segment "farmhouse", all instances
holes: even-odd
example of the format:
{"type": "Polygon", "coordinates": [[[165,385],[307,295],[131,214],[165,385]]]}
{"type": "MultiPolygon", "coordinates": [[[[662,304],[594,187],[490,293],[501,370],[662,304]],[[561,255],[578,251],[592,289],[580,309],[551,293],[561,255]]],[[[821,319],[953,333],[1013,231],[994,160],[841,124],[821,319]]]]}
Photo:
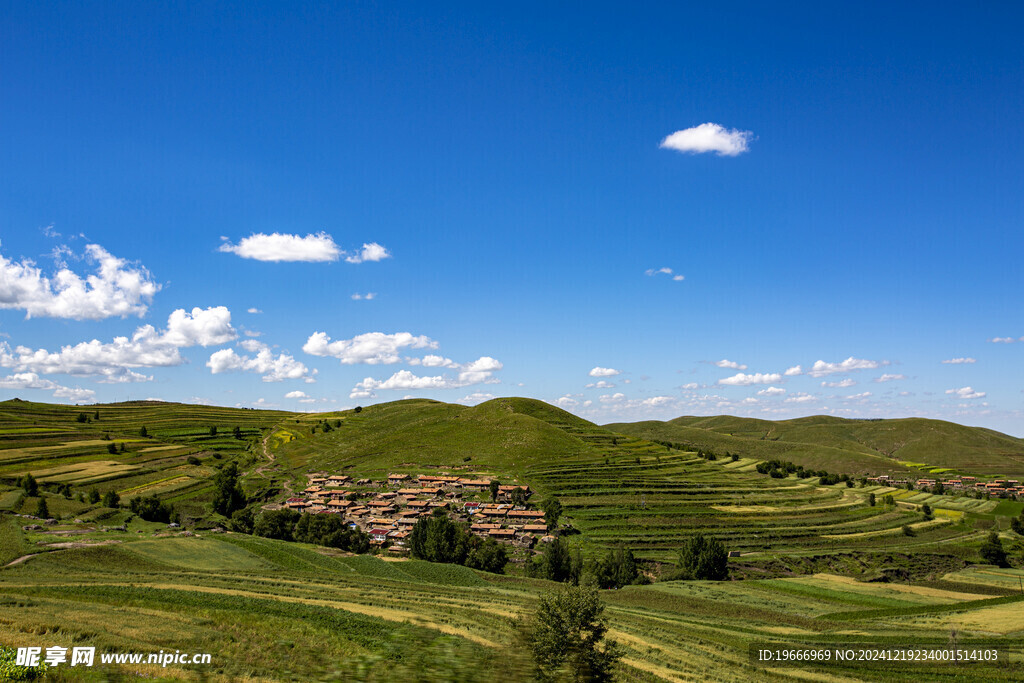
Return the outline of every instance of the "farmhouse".
{"type": "Polygon", "coordinates": [[[515,540],[516,532],[514,529],[492,529],[488,532],[488,536],[502,542],[511,542],[515,540]]]}

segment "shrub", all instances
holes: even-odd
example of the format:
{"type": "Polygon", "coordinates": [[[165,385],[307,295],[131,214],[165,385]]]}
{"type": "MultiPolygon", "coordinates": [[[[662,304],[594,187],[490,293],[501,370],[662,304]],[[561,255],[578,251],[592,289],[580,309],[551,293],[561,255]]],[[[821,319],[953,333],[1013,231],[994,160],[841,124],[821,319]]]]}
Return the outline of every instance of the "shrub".
{"type": "Polygon", "coordinates": [[[536,678],[540,681],[585,681],[596,683],[612,681],[614,665],[622,655],[615,641],[604,641],[608,628],[603,618],[604,607],[595,588],[570,586],[559,593],[546,596],[541,599],[532,621],[521,623],[526,642],[531,650],[536,668],[536,678]]]}
{"type": "Polygon", "coordinates": [[[119,506],[120,498],[119,494],[112,489],[105,493],[102,500],[102,504],[104,507],[115,508],[119,506]]]}
{"type": "Polygon", "coordinates": [[[728,578],[728,555],[722,543],[714,538],[698,534],[690,538],[679,554],[676,573],[670,576],[668,580],[724,580],[728,578]]]}

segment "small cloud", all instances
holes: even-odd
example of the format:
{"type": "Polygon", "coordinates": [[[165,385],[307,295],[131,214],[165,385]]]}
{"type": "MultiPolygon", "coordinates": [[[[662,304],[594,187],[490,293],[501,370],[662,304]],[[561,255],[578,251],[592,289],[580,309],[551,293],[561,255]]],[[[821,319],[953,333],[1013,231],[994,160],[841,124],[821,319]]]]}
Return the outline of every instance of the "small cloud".
{"type": "Polygon", "coordinates": [[[692,383],[687,383],[679,387],[684,390],[695,390],[699,388],[699,384],[695,382],[690,382],[692,383]]]}
{"type": "Polygon", "coordinates": [[[850,357],[845,360],[837,363],[830,363],[820,360],[815,362],[807,374],[813,377],[820,377],[832,374],[840,374],[858,370],[871,369],[876,369],[882,366],[890,365],[889,361],[876,361],[864,359],[858,359],[850,357]]]}
{"type": "Polygon", "coordinates": [[[950,389],[945,391],[946,394],[953,395],[960,399],[977,399],[985,397],[987,393],[975,391],[970,385],[962,388],[950,389]]]}
{"type": "Polygon", "coordinates": [[[884,374],[874,380],[877,383],[881,383],[898,380],[903,380],[907,379],[905,375],[901,374],[884,374]]]}
{"type": "Polygon", "coordinates": [[[648,269],[645,271],[645,275],[650,276],[655,276],[663,274],[671,276],[673,281],[682,281],[686,278],[680,274],[674,274],[673,268],[665,267],[661,268],[653,269],[648,269]]]}
{"type": "Polygon", "coordinates": [[[991,343],[1004,343],[1006,344],[1013,343],[1018,340],[1011,337],[994,337],[988,340],[991,343]]]}
{"type": "Polygon", "coordinates": [[[747,365],[725,359],[713,363],[720,368],[725,368],[739,370],[745,370],[749,367],[747,365]]]}
{"type": "Polygon", "coordinates": [[[697,126],[677,131],[664,138],[660,144],[660,148],[693,154],[713,152],[720,156],[736,156],[749,150],[749,141],[753,138],[752,132],[733,129],[727,129],[719,124],[707,122],[697,126]]]}
{"type": "Polygon", "coordinates": [[[610,368],[606,368],[598,366],[589,371],[589,376],[594,377],[609,377],[621,374],[620,370],[610,368]]]}
{"type": "Polygon", "coordinates": [[[857,384],[856,381],[849,378],[840,381],[834,382],[821,381],[821,387],[838,388],[846,388],[851,387],[857,384]]]}
{"type": "Polygon", "coordinates": [[[597,381],[599,382],[586,384],[584,388],[591,388],[608,389],[615,388],[616,385],[605,380],[597,381]]]}
{"type": "Polygon", "coordinates": [[[374,300],[378,294],[371,292],[365,294],[355,293],[351,295],[351,300],[374,300]]]}
{"type": "Polygon", "coordinates": [[[250,314],[261,314],[264,312],[256,307],[252,307],[246,310],[250,314]]]}
{"type": "Polygon", "coordinates": [[[971,357],[959,357],[941,361],[942,364],[972,364],[976,363],[976,359],[971,357]]]}
{"type": "Polygon", "coordinates": [[[776,396],[781,395],[786,393],[785,389],[778,387],[770,386],[757,392],[757,395],[762,396],[776,396]]]}
{"type": "Polygon", "coordinates": [[[862,400],[868,398],[872,396],[872,392],[866,392],[868,391],[853,395],[845,397],[845,400],[862,400]]]}
{"type": "Polygon", "coordinates": [[[769,384],[780,381],[782,378],[780,374],[776,373],[760,373],[746,374],[741,372],[727,378],[718,380],[717,384],[721,385],[738,386],[747,386],[755,384],[769,384]]]}
{"type": "Polygon", "coordinates": [[[458,402],[469,405],[475,405],[495,398],[494,394],[483,392],[475,392],[459,399],[458,402]]]}
{"type": "Polygon", "coordinates": [[[290,391],[283,396],[287,399],[303,399],[308,398],[307,394],[301,390],[290,391]]]}
{"type": "Polygon", "coordinates": [[[301,237],[297,235],[277,233],[255,233],[243,239],[236,245],[226,239],[217,250],[227,253],[233,253],[243,258],[267,262],[330,262],[338,260],[342,252],[329,234],[322,232],[301,237]]]}
{"type": "Polygon", "coordinates": [[[802,367],[799,365],[788,368],[783,374],[785,376],[797,376],[803,373],[802,367]]]}
{"type": "Polygon", "coordinates": [[[815,396],[803,392],[799,392],[785,399],[785,403],[804,403],[816,400],[815,396]]]}
{"type": "Polygon", "coordinates": [[[681,281],[685,280],[685,276],[684,276],[680,274],[676,274],[678,275],[674,275],[672,279],[675,281],[681,281]]]}
{"type": "Polygon", "coordinates": [[[390,252],[383,246],[375,242],[371,243],[364,243],[362,249],[358,252],[349,255],[345,257],[346,262],[356,264],[364,262],[378,262],[391,256],[390,252]]]}

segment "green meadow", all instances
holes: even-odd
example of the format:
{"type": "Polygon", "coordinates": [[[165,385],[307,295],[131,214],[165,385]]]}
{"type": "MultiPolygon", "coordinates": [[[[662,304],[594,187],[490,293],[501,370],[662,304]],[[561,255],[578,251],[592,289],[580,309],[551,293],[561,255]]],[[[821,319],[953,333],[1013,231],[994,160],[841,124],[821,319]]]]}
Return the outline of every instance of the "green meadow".
{"type": "MultiPolygon", "coordinates": [[[[564,504],[565,539],[588,560],[619,546],[634,551],[650,584],[601,591],[611,636],[621,646],[620,681],[1021,680],[1024,661],[1017,650],[1005,662],[766,666],[752,663],[748,651],[759,644],[894,644],[918,646],[993,644],[1012,649],[1024,633],[1021,538],[1008,529],[1021,504],[856,485],[820,485],[818,479],[772,478],[754,470],[764,451],[727,448],[739,457],[707,460],[680,440],[619,425],[603,428],[535,400],[498,398],[473,408],[415,399],[331,414],[300,414],[146,402],[80,407],[0,402],[0,646],[86,645],[118,652],[209,652],[210,666],[108,665],[91,669],[54,668],[46,675],[53,680],[101,680],[114,676],[207,680],[531,680],[531,664],[516,620],[535,611],[539,598],[560,586],[524,575],[518,550],[503,576],[416,560],[360,555],[225,531],[226,521],[211,511],[212,477],[226,462],[238,463],[250,506],[256,513],[306,487],[308,473],[321,472],[380,479],[390,473],[456,474],[526,484],[536,491],[532,503],[555,496],[564,504]],[[720,539],[730,552],[730,581],[666,581],[682,545],[696,533],[720,539]],[[182,513],[182,528],[140,520],[126,509],[78,500],[93,489],[130,498],[155,495],[182,513]],[[983,565],[978,546],[993,529],[1000,535],[1014,567],[983,565]],[[27,472],[40,482],[40,495],[28,497],[17,482],[27,472]],[[43,497],[56,523],[29,518],[43,497]],[[927,502],[936,518],[926,521],[920,509],[927,502]],[[56,490],[70,484],[70,499],[56,490]]],[[[909,461],[965,468],[978,462],[1010,472],[1010,437],[964,428],[939,430],[962,440],[966,462],[950,464],[942,452],[884,454],[885,422],[835,427],[831,418],[809,418],[801,433],[777,427],[778,443],[821,433],[821,445],[803,444],[830,472],[859,474],[863,463],[909,461]],[[990,441],[1008,452],[985,455],[979,449],[990,441]],[[859,442],[862,458],[841,458],[859,442]]],[[[752,440],[766,425],[739,422],[729,440],[752,440]]],[[[723,422],[687,419],[694,429],[724,434],[723,422]]]]}

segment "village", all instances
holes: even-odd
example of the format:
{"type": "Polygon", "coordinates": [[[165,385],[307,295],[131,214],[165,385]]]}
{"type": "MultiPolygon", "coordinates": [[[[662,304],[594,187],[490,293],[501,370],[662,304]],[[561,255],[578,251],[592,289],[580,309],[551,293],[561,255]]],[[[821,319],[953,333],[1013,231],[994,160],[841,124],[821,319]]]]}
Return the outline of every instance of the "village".
{"type": "Polygon", "coordinates": [[[298,496],[290,498],[283,504],[285,508],[299,512],[342,515],[350,528],[359,528],[368,534],[372,545],[399,555],[408,553],[407,540],[418,519],[440,509],[456,520],[467,523],[472,534],[525,549],[531,549],[538,541],[544,543],[554,541],[542,510],[530,509],[526,501],[534,494],[528,485],[502,485],[494,480],[452,476],[393,474],[382,480],[364,479],[353,480],[349,475],[308,474],[309,485],[298,496]]]}
{"type": "Polygon", "coordinates": [[[971,476],[959,476],[947,479],[926,478],[912,479],[895,479],[886,474],[875,477],[866,477],[867,482],[883,486],[929,491],[934,493],[965,494],[973,493],[977,497],[1017,498],[1024,495],[1024,487],[1018,479],[996,479],[989,481],[979,481],[977,477],[971,476]]]}

